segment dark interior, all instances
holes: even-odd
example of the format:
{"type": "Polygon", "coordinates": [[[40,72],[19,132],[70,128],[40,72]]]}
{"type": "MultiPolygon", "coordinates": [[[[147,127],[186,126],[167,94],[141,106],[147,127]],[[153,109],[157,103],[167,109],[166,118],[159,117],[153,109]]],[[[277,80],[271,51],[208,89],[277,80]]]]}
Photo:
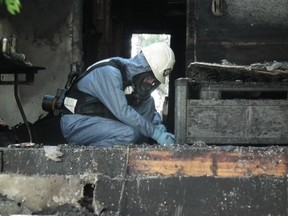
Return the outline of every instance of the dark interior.
{"type": "Polygon", "coordinates": [[[169,92],[169,105],[172,111],[168,112],[168,118],[171,124],[167,125],[168,131],[174,131],[174,115],[173,111],[175,94],[174,91],[174,82],[177,78],[185,76],[185,67],[186,31],[186,0],[142,0],[138,1],[128,0],[112,0],[110,14],[105,14],[105,6],[104,1],[98,1],[98,6],[96,1],[91,0],[87,1],[85,0],[83,8],[83,40],[84,62],[84,68],[100,59],[112,56],[130,57],[131,42],[130,41],[133,33],[166,34],[171,34],[171,47],[175,53],[176,58],[176,62],[173,73],[170,75],[169,92]],[[111,24],[111,29],[107,30],[107,15],[111,24]],[[99,48],[103,47],[103,43],[107,44],[107,49],[99,52],[99,48]],[[95,55],[95,50],[98,50],[98,56],[95,55]],[[107,35],[108,30],[111,34],[107,35]]]}

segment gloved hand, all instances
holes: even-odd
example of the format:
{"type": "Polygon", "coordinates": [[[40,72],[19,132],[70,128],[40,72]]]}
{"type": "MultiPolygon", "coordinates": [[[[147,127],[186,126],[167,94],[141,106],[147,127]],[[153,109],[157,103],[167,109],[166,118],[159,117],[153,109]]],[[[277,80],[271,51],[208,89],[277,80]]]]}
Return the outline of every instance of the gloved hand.
{"type": "Polygon", "coordinates": [[[152,120],[152,124],[157,125],[161,124],[162,121],[161,116],[159,112],[155,112],[152,120]]]}
{"type": "Polygon", "coordinates": [[[167,131],[166,127],[162,124],[160,124],[155,127],[159,129],[160,130],[162,131],[160,132],[167,132],[167,131]]]}
{"type": "Polygon", "coordinates": [[[175,136],[172,134],[165,131],[167,130],[163,131],[162,130],[164,125],[160,125],[156,126],[152,135],[152,138],[158,143],[163,146],[171,146],[173,145],[175,140],[175,136]]]}

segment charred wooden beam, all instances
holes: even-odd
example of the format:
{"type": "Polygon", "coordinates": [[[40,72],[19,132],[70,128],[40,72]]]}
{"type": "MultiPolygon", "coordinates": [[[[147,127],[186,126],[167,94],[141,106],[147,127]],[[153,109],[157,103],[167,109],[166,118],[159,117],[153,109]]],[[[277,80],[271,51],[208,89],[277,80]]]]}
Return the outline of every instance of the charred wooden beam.
{"type": "Polygon", "coordinates": [[[138,150],[131,151],[129,162],[129,173],[132,175],[152,175],[175,176],[210,176],[226,178],[243,177],[264,175],[271,176],[286,176],[288,173],[288,155],[287,148],[278,147],[262,148],[254,148],[250,147],[246,148],[236,147],[228,151],[220,147],[214,147],[212,148],[180,148],[168,150],[152,150],[148,151],[138,150]]]}
{"type": "Polygon", "coordinates": [[[171,148],[136,147],[107,149],[102,149],[59,147],[59,151],[63,153],[58,162],[48,157],[46,148],[32,149],[2,149],[2,169],[4,173],[49,174],[67,174],[71,175],[88,172],[91,173],[105,173],[105,175],[112,177],[126,176],[133,178],[140,175],[153,176],[190,176],[194,177],[207,176],[226,178],[258,176],[262,175],[282,177],[288,175],[288,147],[284,146],[258,147],[218,146],[208,146],[204,144],[201,147],[185,145],[171,148]]]}

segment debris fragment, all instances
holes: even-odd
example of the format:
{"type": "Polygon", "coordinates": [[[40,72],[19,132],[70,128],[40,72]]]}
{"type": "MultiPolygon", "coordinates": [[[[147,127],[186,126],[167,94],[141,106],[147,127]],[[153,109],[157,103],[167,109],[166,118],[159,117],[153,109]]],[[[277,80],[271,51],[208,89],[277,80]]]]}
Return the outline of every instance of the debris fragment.
{"type": "Polygon", "coordinates": [[[61,158],[59,157],[63,156],[64,152],[63,154],[60,150],[60,147],[58,146],[44,146],[45,156],[49,159],[55,161],[61,161],[61,158]]]}
{"type": "Polygon", "coordinates": [[[278,61],[259,63],[254,63],[250,65],[239,65],[232,63],[225,59],[224,59],[221,64],[214,63],[200,62],[194,62],[190,63],[188,68],[190,73],[190,78],[196,81],[214,81],[218,82],[225,81],[235,81],[240,80],[244,82],[258,82],[269,83],[273,82],[282,83],[287,83],[288,79],[288,62],[278,62],[278,61]]]}
{"type": "Polygon", "coordinates": [[[192,147],[205,148],[207,148],[208,147],[206,143],[203,141],[200,140],[198,141],[193,142],[193,143],[192,147]]]}
{"type": "Polygon", "coordinates": [[[7,147],[10,148],[25,148],[34,147],[35,145],[35,143],[30,142],[26,142],[24,143],[11,144],[7,147]]]}

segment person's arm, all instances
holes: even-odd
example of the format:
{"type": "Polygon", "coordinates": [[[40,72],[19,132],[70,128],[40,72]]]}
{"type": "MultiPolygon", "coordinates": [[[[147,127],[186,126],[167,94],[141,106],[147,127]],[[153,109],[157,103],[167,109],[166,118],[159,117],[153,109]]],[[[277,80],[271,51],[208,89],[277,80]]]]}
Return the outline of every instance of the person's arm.
{"type": "Polygon", "coordinates": [[[128,105],[123,88],[122,78],[121,74],[119,70],[113,67],[109,66],[98,68],[91,72],[78,83],[79,90],[83,91],[99,99],[113,114],[118,120],[136,129],[145,136],[150,137],[153,135],[154,129],[154,125],[150,122],[146,121],[135,109],[128,105]]]}

